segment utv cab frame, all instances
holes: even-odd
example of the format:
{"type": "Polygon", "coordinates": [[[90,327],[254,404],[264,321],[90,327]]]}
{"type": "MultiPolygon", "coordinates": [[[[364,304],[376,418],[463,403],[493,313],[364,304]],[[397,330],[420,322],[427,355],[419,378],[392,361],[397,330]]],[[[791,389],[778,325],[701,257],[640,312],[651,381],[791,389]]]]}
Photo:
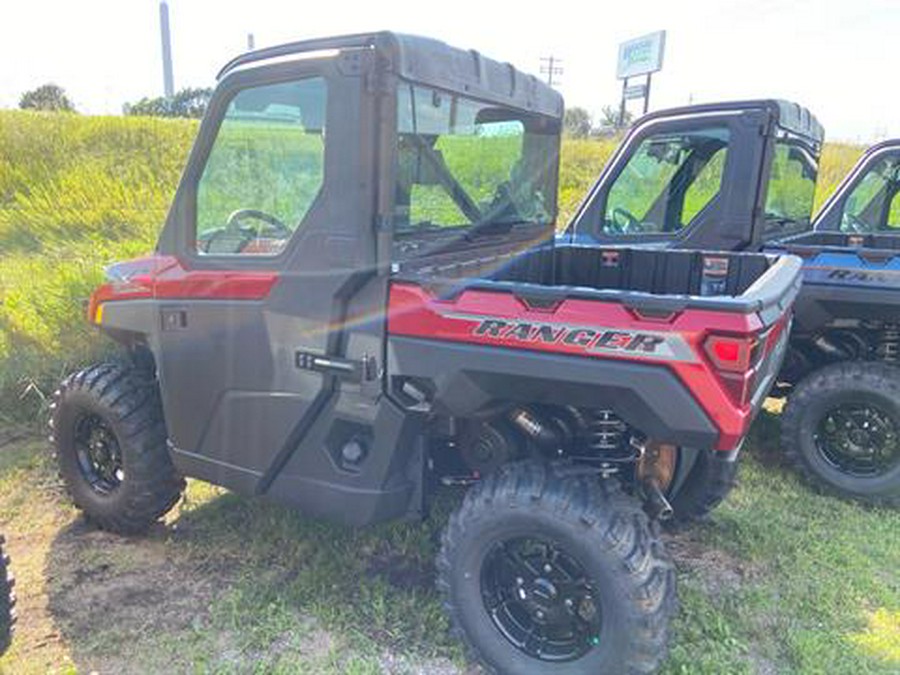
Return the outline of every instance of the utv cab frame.
{"type": "Polygon", "coordinates": [[[778,100],[750,100],[690,106],[659,111],[637,120],[566,228],[566,236],[589,243],[723,250],[757,250],[765,243],[809,228],[820,155],[825,132],[811,112],[794,103],[778,100]]]}
{"type": "Polygon", "coordinates": [[[815,484],[842,495],[879,505],[900,503],[900,381],[894,367],[900,354],[900,316],[897,277],[900,266],[900,141],[885,141],[867,150],[813,221],[812,212],[823,133],[816,119],[802,107],[782,101],[745,101],[660,111],[639,120],[603,172],[566,232],[565,239],[596,247],[616,243],[657,248],[703,247],[713,250],[759,250],[797,255],[804,259],[804,283],[795,308],[795,319],[786,363],[778,377],[774,394],[788,398],[782,420],[782,446],[789,459],[815,484]]]}

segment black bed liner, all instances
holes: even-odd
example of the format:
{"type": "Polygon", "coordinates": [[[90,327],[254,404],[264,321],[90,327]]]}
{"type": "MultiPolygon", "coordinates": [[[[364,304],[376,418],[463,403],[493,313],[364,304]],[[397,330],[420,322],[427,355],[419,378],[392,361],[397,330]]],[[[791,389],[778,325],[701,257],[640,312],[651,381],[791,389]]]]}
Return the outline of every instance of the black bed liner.
{"type": "Polygon", "coordinates": [[[509,291],[533,305],[575,297],[618,303],[647,312],[675,312],[687,309],[701,309],[749,314],[757,312],[765,323],[776,320],[794,300],[800,288],[801,261],[797,257],[754,253],[729,253],[660,249],[585,246],[559,243],[552,246],[541,246],[504,259],[466,261],[408,271],[403,276],[432,287],[441,286],[443,296],[453,295],[465,288],[509,291]]]}
{"type": "Polygon", "coordinates": [[[870,234],[833,232],[829,231],[811,231],[781,240],[770,245],[766,249],[783,250],[800,255],[809,255],[825,251],[834,252],[853,252],[858,253],[860,249],[867,251],[885,250],[893,256],[900,252],[900,232],[895,234],[885,233],[870,234]]]}

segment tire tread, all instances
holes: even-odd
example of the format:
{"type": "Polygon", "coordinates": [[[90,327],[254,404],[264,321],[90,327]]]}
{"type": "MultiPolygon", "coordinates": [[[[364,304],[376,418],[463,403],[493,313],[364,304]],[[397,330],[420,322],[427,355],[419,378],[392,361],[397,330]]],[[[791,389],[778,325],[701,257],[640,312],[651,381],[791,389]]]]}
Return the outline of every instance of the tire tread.
{"type": "Polygon", "coordinates": [[[125,534],[137,534],[143,532],[173,507],[179,500],[185,484],[183,478],[177,475],[168,452],[167,435],[157,384],[126,363],[102,363],[85,369],[66,378],[55,393],[51,411],[51,426],[60,475],[70,498],[89,520],[102,529],[125,534]],[[61,456],[64,451],[60,446],[64,413],[70,397],[75,394],[86,394],[110,413],[119,429],[119,442],[122,453],[129,459],[128,491],[117,512],[101,514],[95,512],[79,495],[73,484],[81,476],[72,476],[61,456]]]}
{"type": "Polygon", "coordinates": [[[584,476],[561,476],[549,465],[530,461],[509,465],[488,476],[470,490],[444,530],[441,549],[437,558],[437,587],[442,597],[444,608],[451,620],[451,632],[462,641],[471,658],[481,663],[491,674],[500,672],[495,665],[489,663],[461,627],[460,614],[450,591],[453,560],[465,532],[478,526],[481,519],[503,505],[519,510],[534,509],[548,510],[583,529],[585,537],[591,537],[602,547],[617,556],[632,599],[628,621],[631,626],[624,656],[627,666],[621,675],[640,675],[655,672],[664,659],[667,651],[669,620],[676,607],[674,588],[674,568],[659,537],[658,528],[652,527],[639,502],[625,494],[615,480],[584,476]]]}
{"type": "Polygon", "coordinates": [[[5,540],[0,534],[0,655],[4,654],[11,645],[16,619],[15,608],[16,604],[15,585],[15,580],[10,569],[10,559],[4,548],[5,540]]]}
{"type": "Polygon", "coordinates": [[[813,372],[798,384],[788,398],[781,420],[781,447],[786,459],[808,484],[819,491],[833,494],[873,506],[900,507],[900,485],[896,485],[896,492],[885,494],[863,494],[846,490],[834,485],[822,478],[801,450],[799,441],[802,431],[802,413],[818,397],[835,391],[846,390],[848,381],[881,393],[895,400],[900,400],[900,371],[896,367],[876,362],[847,361],[830,365],[813,372]]]}

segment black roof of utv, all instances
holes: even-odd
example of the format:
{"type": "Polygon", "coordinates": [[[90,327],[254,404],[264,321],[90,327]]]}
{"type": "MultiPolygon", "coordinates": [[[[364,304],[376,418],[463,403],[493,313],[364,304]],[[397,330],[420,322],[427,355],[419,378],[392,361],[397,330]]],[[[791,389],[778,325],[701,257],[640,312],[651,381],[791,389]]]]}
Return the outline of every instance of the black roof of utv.
{"type": "Polygon", "coordinates": [[[373,49],[386,60],[387,70],[402,78],[499,104],[532,111],[552,117],[561,117],[563,113],[563,100],[561,95],[536,77],[517,70],[511,64],[494,61],[473,50],[461,50],[436,39],[386,32],[381,32],[311,39],[274,46],[246,53],[235,58],[225,65],[218,75],[219,79],[240,66],[269,59],[288,58],[292,55],[307,52],[330,50],[373,49]]]}
{"type": "Polygon", "coordinates": [[[682,114],[689,115],[745,110],[751,108],[768,110],[774,117],[779,127],[816,145],[821,145],[824,139],[824,128],[815,116],[806,108],[796,103],[779,99],[752,99],[746,100],[700,104],[660,110],[641,117],[636,124],[640,124],[661,117],[668,118],[682,114]]]}

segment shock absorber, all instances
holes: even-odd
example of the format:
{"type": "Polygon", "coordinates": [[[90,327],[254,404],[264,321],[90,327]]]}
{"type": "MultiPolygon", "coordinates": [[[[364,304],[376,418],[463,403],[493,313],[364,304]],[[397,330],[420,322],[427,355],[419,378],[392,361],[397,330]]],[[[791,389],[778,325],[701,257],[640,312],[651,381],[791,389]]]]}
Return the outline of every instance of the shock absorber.
{"type": "Polygon", "coordinates": [[[588,448],[598,454],[607,455],[621,451],[625,446],[627,426],[613,411],[605,409],[588,411],[586,418],[586,425],[584,431],[586,444],[588,448]]]}
{"type": "Polygon", "coordinates": [[[896,324],[885,324],[878,335],[878,343],[876,349],[876,353],[879,359],[883,361],[893,363],[900,360],[900,327],[896,324]]]}

